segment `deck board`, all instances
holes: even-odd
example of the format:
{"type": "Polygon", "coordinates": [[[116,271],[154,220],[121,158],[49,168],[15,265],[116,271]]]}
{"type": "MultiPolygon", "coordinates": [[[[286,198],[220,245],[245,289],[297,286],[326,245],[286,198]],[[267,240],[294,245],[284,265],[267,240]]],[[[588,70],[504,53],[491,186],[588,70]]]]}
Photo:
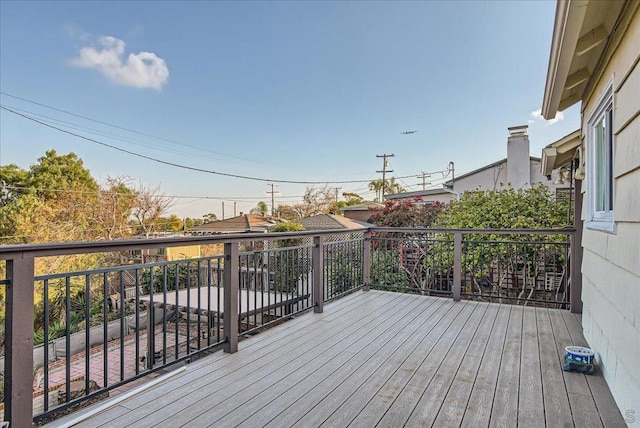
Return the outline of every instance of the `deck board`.
{"type": "Polygon", "coordinates": [[[443,325],[444,331],[432,350],[409,379],[408,386],[412,387],[402,391],[388,410],[380,422],[380,426],[403,426],[407,421],[418,404],[431,381],[434,377],[436,372],[459,333],[463,328],[477,305],[473,305],[467,302],[457,318],[449,326],[443,325]]]}
{"type": "Polygon", "coordinates": [[[542,384],[536,313],[536,308],[525,308],[523,316],[522,331],[522,347],[520,367],[520,378],[518,412],[518,427],[538,427],[541,420],[544,420],[544,404],[542,392],[542,384]]]}
{"type": "Polygon", "coordinates": [[[523,307],[516,306],[511,309],[508,328],[503,350],[496,387],[490,422],[490,426],[506,427],[511,426],[518,420],[518,404],[520,376],[520,370],[522,337],[523,307]]]}
{"type": "Polygon", "coordinates": [[[431,426],[437,417],[443,402],[471,342],[483,318],[487,308],[487,304],[479,303],[474,309],[474,311],[465,323],[464,327],[459,333],[423,394],[407,421],[407,425],[412,426],[431,426]]]}
{"type": "Polygon", "coordinates": [[[478,328],[470,345],[466,352],[452,383],[435,421],[433,426],[459,426],[462,422],[467,403],[471,394],[472,387],[477,375],[492,329],[495,324],[500,306],[498,305],[489,305],[482,321],[478,328]]]}
{"type": "MultiPolygon", "coordinates": [[[[357,334],[360,327],[385,324],[382,318],[375,324],[376,312],[385,307],[376,304],[368,306],[370,313],[356,312],[344,313],[344,320],[352,325],[355,333],[351,333],[337,324],[331,324],[330,328],[324,329],[319,334],[312,336],[307,330],[306,335],[300,335],[289,340],[285,337],[281,337],[267,346],[245,353],[239,358],[226,358],[208,370],[215,368],[215,372],[199,378],[191,383],[192,388],[177,400],[169,394],[162,403],[160,410],[148,405],[129,416],[132,420],[122,417],[114,423],[130,423],[143,420],[157,424],[169,419],[174,423],[186,422],[198,417],[210,407],[214,406],[234,395],[243,387],[255,383],[275,369],[288,366],[298,358],[310,357],[309,348],[321,347],[315,351],[321,353],[327,347],[337,343],[348,343],[350,334],[357,334]],[[236,375],[240,370],[244,375],[238,380],[236,375]],[[177,409],[181,412],[176,415],[177,409]]],[[[404,307],[412,300],[403,295],[389,303],[388,307],[392,312],[395,308],[404,307]]],[[[402,313],[398,312],[397,317],[401,318],[402,313]]]]}
{"type": "Polygon", "coordinates": [[[573,419],[563,376],[560,372],[561,368],[559,361],[550,319],[549,316],[549,310],[540,308],[536,312],[541,365],[542,382],[545,413],[546,427],[563,426],[573,426],[573,419]]]}
{"type": "Polygon", "coordinates": [[[502,354],[506,336],[508,323],[512,307],[504,304],[500,309],[490,335],[487,346],[483,355],[477,375],[473,384],[472,391],[465,412],[461,426],[466,427],[487,427],[489,423],[502,354]]]}
{"type": "MultiPolygon", "coordinates": [[[[254,427],[325,426],[329,427],[454,426],[472,427],[503,426],[620,426],[623,420],[600,372],[593,376],[561,372],[561,364],[565,346],[570,344],[585,345],[579,317],[562,310],[506,305],[377,291],[355,293],[326,304],[322,314],[308,313],[240,342],[239,352],[232,354],[217,352],[188,364],[186,370],[96,415],[76,426],[140,427],[163,426],[233,426],[254,427]]],[[[55,421],[54,426],[77,417],[81,412],[55,421]]]]}

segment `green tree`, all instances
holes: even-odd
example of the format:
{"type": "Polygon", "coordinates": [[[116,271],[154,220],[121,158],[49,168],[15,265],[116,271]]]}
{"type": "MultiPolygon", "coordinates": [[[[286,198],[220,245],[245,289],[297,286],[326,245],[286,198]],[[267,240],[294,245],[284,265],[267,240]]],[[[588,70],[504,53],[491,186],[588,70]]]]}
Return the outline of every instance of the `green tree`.
{"type": "Polygon", "coordinates": [[[268,211],[268,207],[266,203],[264,201],[260,201],[256,206],[250,210],[250,213],[253,214],[266,215],[268,211]]]}
{"type": "Polygon", "coordinates": [[[206,213],[208,214],[203,215],[203,222],[204,224],[213,223],[211,222],[217,221],[217,215],[214,213],[206,213]]]}
{"type": "Polygon", "coordinates": [[[394,176],[389,179],[381,180],[383,179],[374,180],[369,183],[369,189],[375,192],[377,201],[383,201],[385,195],[397,193],[401,193],[405,191],[404,187],[399,184],[396,180],[394,176]]]}
{"type": "MultiPolygon", "coordinates": [[[[524,235],[520,234],[506,235],[465,233],[465,255],[463,263],[465,271],[472,279],[471,286],[480,291],[480,282],[485,282],[497,293],[501,293],[503,282],[507,281],[507,272],[518,272],[518,283],[522,284],[519,297],[523,297],[529,287],[530,297],[534,290],[533,283],[542,274],[541,269],[553,269],[554,275],[564,262],[567,256],[559,249],[569,239],[562,235],[524,235]],[[495,274],[498,270],[502,274],[495,274]]],[[[465,192],[459,201],[453,202],[438,215],[434,226],[443,228],[512,229],[555,229],[568,226],[568,213],[569,207],[567,201],[556,202],[547,186],[539,185],[525,189],[515,189],[508,187],[499,191],[481,191],[465,192]]],[[[447,251],[445,256],[440,258],[443,264],[451,263],[452,251],[447,251]]]]}
{"type": "Polygon", "coordinates": [[[26,243],[96,239],[95,225],[90,215],[90,208],[98,204],[98,185],[78,157],[73,153],[58,155],[54,150],[50,150],[26,171],[12,164],[1,168],[2,180],[11,184],[11,188],[4,192],[0,224],[4,243],[26,243]]]}
{"type": "Polygon", "coordinates": [[[8,204],[15,200],[21,194],[25,192],[26,188],[29,184],[28,182],[29,176],[28,172],[14,164],[4,165],[0,165],[0,207],[8,204]]]}
{"type": "Polygon", "coordinates": [[[76,191],[97,192],[99,186],[88,170],[84,166],[83,161],[72,152],[65,155],[58,155],[55,150],[49,150],[30,168],[28,182],[30,186],[40,189],[41,193],[48,199],[55,199],[64,197],[64,191],[76,191]]]}
{"type": "Polygon", "coordinates": [[[193,219],[188,217],[186,218],[185,219],[185,225],[186,229],[189,229],[195,226],[201,225],[204,223],[203,219],[193,219]]]}
{"type": "Polygon", "coordinates": [[[534,229],[570,226],[567,215],[569,207],[567,201],[556,202],[549,188],[543,185],[539,185],[524,189],[514,189],[510,187],[497,191],[476,191],[464,192],[460,200],[452,202],[439,214],[435,223],[435,227],[454,228],[529,228],[534,229]]]}

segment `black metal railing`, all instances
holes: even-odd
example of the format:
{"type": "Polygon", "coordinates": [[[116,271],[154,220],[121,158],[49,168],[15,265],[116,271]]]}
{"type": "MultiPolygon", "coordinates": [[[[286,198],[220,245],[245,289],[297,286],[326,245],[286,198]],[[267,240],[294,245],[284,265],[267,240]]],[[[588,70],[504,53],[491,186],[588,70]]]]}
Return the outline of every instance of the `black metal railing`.
{"type": "Polygon", "coordinates": [[[222,306],[220,274],[223,256],[141,264],[37,276],[35,278],[34,345],[39,346],[39,352],[34,353],[34,392],[43,396],[35,409],[36,415],[46,415],[50,409],[68,406],[83,397],[102,394],[149,373],[176,363],[219,345],[223,342],[220,310],[222,306]]]}
{"type": "Polygon", "coordinates": [[[371,286],[375,288],[423,294],[457,296],[495,302],[536,304],[568,309],[570,302],[570,243],[573,231],[555,230],[471,230],[404,229],[377,229],[372,239],[372,255],[371,286]]]}
{"type": "Polygon", "coordinates": [[[574,296],[570,294],[570,249],[573,231],[453,230],[387,228],[364,229],[346,232],[325,231],[168,238],[145,240],[8,246],[0,247],[0,260],[6,260],[6,278],[0,279],[0,287],[6,288],[6,331],[2,331],[7,351],[3,357],[5,419],[15,426],[23,426],[92,399],[99,399],[129,382],[183,361],[193,359],[221,347],[227,352],[236,352],[239,339],[311,309],[322,313],[324,303],[354,291],[371,287],[385,290],[512,303],[568,307],[574,296]],[[194,259],[122,264],[124,253],[175,246],[221,244],[222,253],[194,259]],[[118,260],[118,265],[92,269],[35,274],[44,258],[86,254],[109,254],[100,260],[118,260]]]}
{"type": "Polygon", "coordinates": [[[325,289],[324,289],[325,301],[332,300],[340,297],[355,290],[362,288],[364,284],[364,241],[362,235],[342,240],[332,240],[323,244],[325,289]]]}

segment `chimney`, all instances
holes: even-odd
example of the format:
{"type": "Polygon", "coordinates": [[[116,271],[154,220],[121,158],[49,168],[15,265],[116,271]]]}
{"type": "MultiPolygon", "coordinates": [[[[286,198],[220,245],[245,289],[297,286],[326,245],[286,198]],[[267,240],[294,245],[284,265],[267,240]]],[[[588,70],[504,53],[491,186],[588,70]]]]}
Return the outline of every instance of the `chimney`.
{"type": "Polygon", "coordinates": [[[523,125],[508,128],[509,134],[507,145],[507,175],[506,180],[512,187],[517,189],[527,187],[530,183],[530,145],[527,131],[528,125],[523,125]]]}

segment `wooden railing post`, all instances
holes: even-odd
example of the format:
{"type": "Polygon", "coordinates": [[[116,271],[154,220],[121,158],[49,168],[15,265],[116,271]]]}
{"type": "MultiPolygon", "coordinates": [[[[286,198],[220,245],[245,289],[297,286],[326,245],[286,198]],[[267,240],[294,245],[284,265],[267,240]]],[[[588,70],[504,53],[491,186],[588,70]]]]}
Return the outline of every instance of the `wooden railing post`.
{"type": "Polygon", "coordinates": [[[454,232],[454,264],[453,283],[452,292],[454,301],[460,301],[461,297],[461,290],[462,274],[461,276],[462,265],[461,261],[462,257],[462,232],[454,232]]]}
{"type": "Polygon", "coordinates": [[[239,324],[239,277],[238,242],[228,242],[224,244],[225,259],[223,288],[224,290],[224,299],[223,326],[225,337],[224,352],[229,353],[237,352],[238,348],[239,324]]]}
{"type": "Polygon", "coordinates": [[[575,231],[570,236],[570,291],[569,289],[570,311],[573,313],[583,313],[583,303],[581,298],[582,292],[582,274],[581,269],[583,257],[582,238],[582,222],[581,215],[582,211],[583,195],[581,191],[581,180],[575,180],[575,200],[574,223],[575,231]]]}
{"type": "Polygon", "coordinates": [[[365,231],[363,237],[363,291],[369,291],[370,287],[370,281],[372,260],[371,241],[371,231],[365,231]]]}
{"type": "Polygon", "coordinates": [[[34,314],[34,258],[14,258],[7,260],[7,277],[9,281],[6,294],[5,370],[4,387],[5,420],[9,422],[11,427],[31,427],[33,423],[33,336],[34,314]]]}
{"type": "Polygon", "coordinates": [[[314,236],[313,241],[312,258],[313,280],[313,304],[315,313],[323,313],[324,288],[324,271],[323,248],[323,236],[314,236]]]}

